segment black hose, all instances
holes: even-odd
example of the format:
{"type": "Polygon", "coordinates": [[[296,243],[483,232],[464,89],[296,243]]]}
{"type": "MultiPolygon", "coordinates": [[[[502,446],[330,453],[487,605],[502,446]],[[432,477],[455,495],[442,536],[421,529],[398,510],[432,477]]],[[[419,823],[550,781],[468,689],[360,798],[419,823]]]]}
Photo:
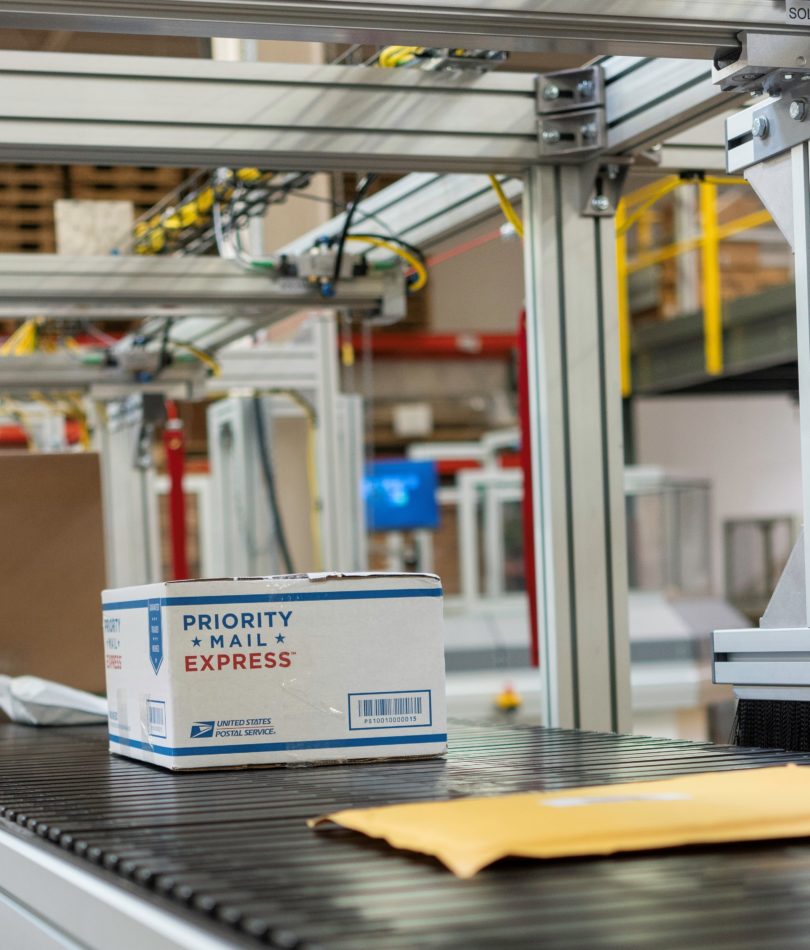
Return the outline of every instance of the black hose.
{"type": "Polygon", "coordinates": [[[340,276],[346,241],[356,210],[371,185],[376,180],[377,174],[370,173],[365,175],[358,184],[353,198],[346,211],[343,227],[339,239],[335,260],[335,266],[333,274],[333,286],[336,286],[340,276]]]}
{"type": "Polygon", "coordinates": [[[275,537],[284,564],[285,572],[289,574],[294,573],[292,561],[278,502],[275,479],[269,455],[266,436],[263,407],[261,397],[256,396],[252,400],[258,447],[263,478],[267,493],[268,500],[275,529],[275,537]]]}

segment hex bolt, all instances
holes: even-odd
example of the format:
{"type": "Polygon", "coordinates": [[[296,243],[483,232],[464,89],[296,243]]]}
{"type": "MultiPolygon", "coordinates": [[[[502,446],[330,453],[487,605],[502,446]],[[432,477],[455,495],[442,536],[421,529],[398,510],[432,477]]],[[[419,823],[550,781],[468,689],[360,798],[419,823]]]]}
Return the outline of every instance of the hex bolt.
{"type": "Polygon", "coordinates": [[[769,121],[766,116],[760,115],[753,120],[752,127],[752,135],[756,138],[766,138],[769,133],[769,121]]]}
{"type": "Polygon", "coordinates": [[[593,81],[589,79],[584,79],[579,82],[575,88],[581,99],[588,99],[592,97],[595,90],[595,86],[593,81]]]}
{"type": "Polygon", "coordinates": [[[610,208],[610,201],[608,197],[604,195],[597,195],[591,198],[591,206],[594,211],[603,213],[608,211],[610,208]]]}
{"type": "Polygon", "coordinates": [[[547,129],[542,132],[542,139],[545,144],[550,145],[554,145],[559,143],[561,139],[561,135],[559,131],[555,129],[547,129]]]}
{"type": "Polygon", "coordinates": [[[543,90],[543,98],[548,101],[552,101],[557,100],[560,96],[561,92],[559,87],[552,83],[548,83],[543,90]]]}
{"type": "Polygon", "coordinates": [[[807,116],[807,101],[804,99],[796,99],[791,102],[789,108],[789,114],[790,118],[796,121],[804,121],[807,116]]]}

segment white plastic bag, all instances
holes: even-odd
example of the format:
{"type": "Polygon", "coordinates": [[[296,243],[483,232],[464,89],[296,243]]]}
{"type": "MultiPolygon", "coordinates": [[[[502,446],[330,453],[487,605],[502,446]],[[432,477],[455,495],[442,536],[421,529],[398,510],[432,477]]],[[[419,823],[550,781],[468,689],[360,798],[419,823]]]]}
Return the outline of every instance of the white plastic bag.
{"type": "Polygon", "coordinates": [[[14,722],[32,725],[74,725],[98,723],[107,720],[107,702],[104,698],[60,684],[32,676],[12,677],[0,674],[0,708],[14,722]]]}

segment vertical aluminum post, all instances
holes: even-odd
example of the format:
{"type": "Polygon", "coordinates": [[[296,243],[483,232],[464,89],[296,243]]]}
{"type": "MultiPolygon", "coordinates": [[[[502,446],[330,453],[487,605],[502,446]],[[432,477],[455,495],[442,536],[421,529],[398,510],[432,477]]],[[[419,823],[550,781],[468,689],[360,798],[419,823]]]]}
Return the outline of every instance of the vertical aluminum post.
{"type": "Polygon", "coordinates": [[[793,209],[798,363],[800,410],[801,455],[803,492],[805,600],[806,622],[810,628],[810,597],[806,596],[810,588],[810,532],[808,528],[808,517],[810,513],[810,143],[805,142],[794,147],[792,151],[792,187],[793,209]]]}
{"type": "Polygon", "coordinates": [[[157,503],[154,488],[154,469],[136,464],[140,431],[143,419],[141,397],[133,396],[126,400],[108,404],[97,412],[104,520],[107,583],[111,588],[151,583],[161,579],[161,574],[157,503]]]}
{"type": "Polygon", "coordinates": [[[541,671],[546,724],[607,731],[627,731],[630,727],[630,701],[627,581],[615,243],[614,219],[582,216],[579,169],[573,167],[536,167],[528,173],[523,199],[531,429],[541,671]]]}

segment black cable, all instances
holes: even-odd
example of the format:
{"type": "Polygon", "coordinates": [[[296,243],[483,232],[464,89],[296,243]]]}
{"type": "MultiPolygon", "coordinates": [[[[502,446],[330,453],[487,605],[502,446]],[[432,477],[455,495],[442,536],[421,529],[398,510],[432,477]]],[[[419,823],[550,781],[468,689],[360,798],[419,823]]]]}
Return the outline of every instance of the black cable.
{"type": "Polygon", "coordinates": [[[171,363],[171,355],[169,351],[170,338],[170,334],[173,323],[173,318],[167,318],[164,324],[162,332],[161,346],[159,351],[158,368],[157,372],[159,373],[171,363]]]}
{"type": "Polygon", "coordinates": [[[346,240],[357,208],[371,185],[376,180],[377,176],[374,172],[365,175],[358,184],[353,198],[346,212],[343,228],[341,232],[337,248],[333,276],[333,285],[337,285],[340,275],[346,240]]]}
{"type": "Polygon", "coordinates": [[[269,455],[266,437],[264,415],[261,397],[256,396],[252,400],[258,448],[262,472],[275,529],[275,536],[287,574],[294,573],[292,561],[278,502],[275,479],[269,455]]]}

